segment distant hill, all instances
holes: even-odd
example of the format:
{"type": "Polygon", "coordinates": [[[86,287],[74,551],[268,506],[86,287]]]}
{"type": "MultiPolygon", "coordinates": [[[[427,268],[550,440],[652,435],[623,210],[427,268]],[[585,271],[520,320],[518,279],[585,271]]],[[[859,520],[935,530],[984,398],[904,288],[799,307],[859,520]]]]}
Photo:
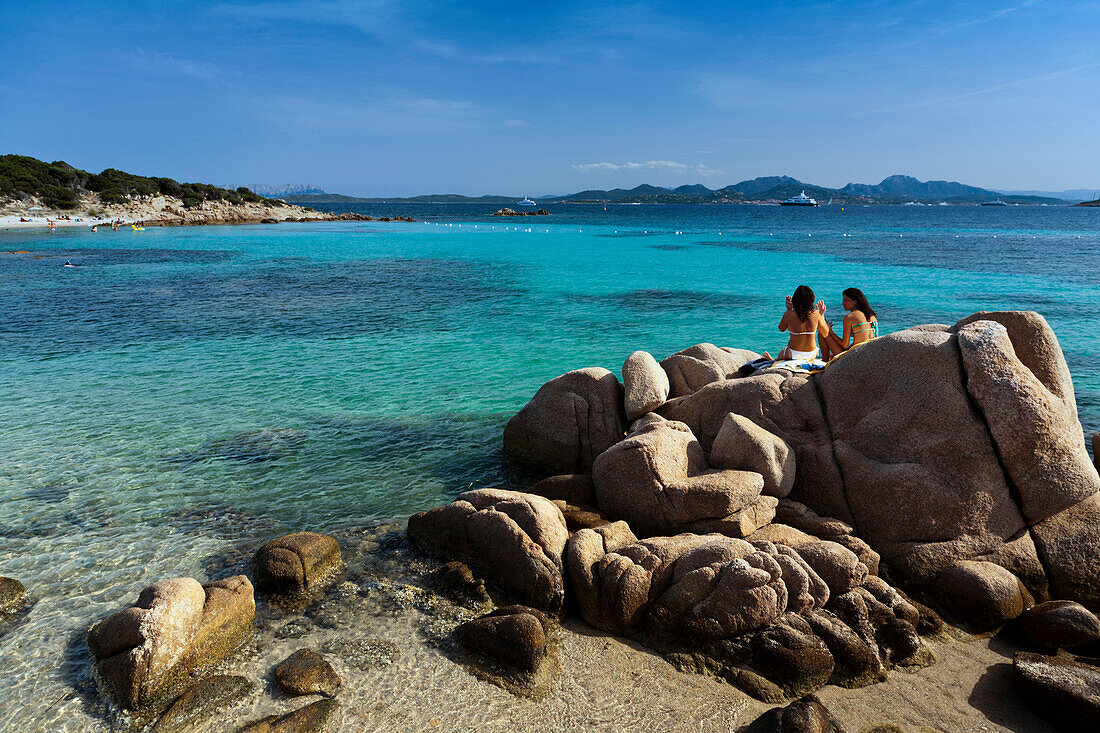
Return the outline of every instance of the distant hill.
{"type": "Polygon", "coordinates": [[[1063,199],[1026,195],[1008,196],[994,191],[947,181],[921,181],[909,176],[893,175],[876,184],[850,183],[839,189],[818,186],[787,176],[760,177],[716,189],[710,189],[700,184],[682,186],[670,189],[644,184],[632,189],[590,190],[544,200],[555,202],[687,203],[778,202],[803,192],[821,202],[833,199],[837,203],[902,203],[912,201],[927,203],[979,203],[999,198],[1009,203],[1048,204],[1067,204],[1063,199]]]}
{"type": "MultiPolygon", "coordinates": [[[[630,189],[589,189],[562,196],[547,196],[536,199],[539,204],[574,202],[582,203],[776,203],[803,192],[823,203],[831,199],[838,204],[903,203],[913,201],[924,203],[980,203],[1000,198],[1008,203],[1065,205],[1070,202],[1064,199],[1026,194],[1012,195],[950,181],[921,181],[910,176],[892,175],[875,184],[850,183],[839,189],[820,186],[788,176],[759,177],[715,189],[699,184],[684,185],[672,188],[643,184],[630,189]]],[[[283,196],[287,202],[301,205],[355,203],[474,203],[509,206],[522,196],[487,196],[473,197],[456,194],[439,194],[408,197],[363,198],[324,193],[302,193],[283,196]]]]}

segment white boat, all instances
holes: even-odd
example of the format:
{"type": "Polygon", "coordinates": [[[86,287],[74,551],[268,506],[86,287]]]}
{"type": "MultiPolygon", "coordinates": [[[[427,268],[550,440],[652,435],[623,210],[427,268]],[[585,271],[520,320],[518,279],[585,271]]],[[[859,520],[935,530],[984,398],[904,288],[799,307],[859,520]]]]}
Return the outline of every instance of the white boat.
{"type": "Polygon", "coordinates": [[[920,202],[912,201],[904,204],[904,205],[909,206],[923,206],[926,205],[920,202]]]}
{"type": "Polygon", "coordinates": [[[780,202],[780,205],[785,206],[819,206],[819,204],[812,198],[806,195],[803,190],[800,194],[784,201],[780,202]]]}
{"type": "Polygon", "coordinates": [[[999,199],[987,202],[983,202],[979,205],[984,206],[1008,206],[1009,204],[999,199]]]}
{"type": "Polygon", "coordinates": [[[535,206],[538,204],[533,200],[525,196],[525,198],[514,205],[521,206],[535,206]]]}

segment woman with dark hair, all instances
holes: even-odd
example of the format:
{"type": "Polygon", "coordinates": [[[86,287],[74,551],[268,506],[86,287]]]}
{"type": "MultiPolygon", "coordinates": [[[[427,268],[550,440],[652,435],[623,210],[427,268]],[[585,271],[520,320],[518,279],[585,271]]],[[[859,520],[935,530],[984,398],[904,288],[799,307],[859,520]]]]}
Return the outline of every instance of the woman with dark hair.
{"type": "MultiPolygon", "coordinates": [[[[790,331],[790,338],[788,344],[778,355],[778,360],[811,360],[818,357],[819,352],[815,344],[815,336],[820,335],[823,339],[829,334],[829,327],[823,318],[824,304],[820,302],[815,306],[813,290],[807,286],[801,284],[795,291],[793,295],[786,298],[787,309],[777,326],[780,331],[790,331]]],[[[766,351],[763,357],[770,358],[766,351]]]]}
{"type": "Polygon", "coordinates": [[[843,319],[842,336],[838,339],[834,332],[822,341],[823,358],[827,360],[855,346],[871,340],[878,336],[878,324],[876,315],[864,293],[859,288],[847,288],[842,293],[842,305],[847,312],[843,319]]]}

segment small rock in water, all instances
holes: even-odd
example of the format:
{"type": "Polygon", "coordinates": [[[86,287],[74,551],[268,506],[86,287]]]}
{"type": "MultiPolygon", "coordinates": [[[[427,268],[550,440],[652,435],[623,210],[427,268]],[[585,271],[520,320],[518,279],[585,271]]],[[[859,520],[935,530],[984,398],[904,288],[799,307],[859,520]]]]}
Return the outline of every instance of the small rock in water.
{"type": "Polygon", "coordinates": [[[1040,647],[1051,649],[1073,647],[1088,643],[1100,638],[1100,619],[1094,614],[1079,603],[1065,600],[1055,600],[1038,604],[1021,615],[1018,620],[1019,628],[1030,641],[1040,647]]]}
{"type": "Polygon", "coordinates": [[[256,721],[238,729],[237,733],[318,733],[325,730],[330,718],[339,704],[333,699],[323,699],[281,716],[275,715],[256,721]]]}
{"type": "Polygon", "coordinates": [[[10,578],[0,576],[0,614],[4,614],[13,613],[20,610],[26,606],[27,598],[27,594],[24,586],[20,581],[10,578]]]}
{"type": "Polygon", "coordinates": [[[534,672],[546,654],[547,636],[549,621],[546,615],[535,609],[523,606],[508,606],[462,624],[455,631],[455,636],[465,649],[486,658],[500,663],[524,672],[534,672]]]}
{"type": "Polygon", "coordinates": [[[318,590],[337,575],[342,563],[339,543],[332,537],[311,532],[299,532],[275,539],[262,546],[253,559],[256,583],[258,590],[282,594],[294,594],[318,590]]]}
{"type": "Polygon", "coordinates": [[[249,680],[241,676],[225,675],[217,675],[201,681],[177,698],[161,717],[150,733],[174,733],[190,730],[196,723],[229,704],[242,698],[250,692],[253,686],[249,680]]]}
{"type": "Polygon", "coordinates": [[[748,729],[748,733],[841,733],[843,729],[816,696],[808,695],[791,703],[785,707],[771,709],[759,717],[748,729]]]}
{"type": "Polygon", "coordinates": [[[297,651],[273,669],[274,679],[287,694],[296,696],[301,695],[320,694],[330,697],[335,695],[342,683],[341,679],[328,662],[319,654],[309,649],[304,648],[297,651]]]}

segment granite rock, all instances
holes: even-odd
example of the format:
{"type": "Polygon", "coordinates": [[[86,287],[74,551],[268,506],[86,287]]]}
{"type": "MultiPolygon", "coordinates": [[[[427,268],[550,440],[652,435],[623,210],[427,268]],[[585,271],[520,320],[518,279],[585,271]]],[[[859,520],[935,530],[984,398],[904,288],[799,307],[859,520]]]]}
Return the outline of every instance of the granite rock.
{"type": "Polygon", "coordinates": [[[342,559],[338,541],[333,537],[312,532],[299,532],[277,538],[266,543],[257,551],[252,562],[256,586],[259,591],[281,594],[314,593],[334,581],[342,567],[342,559]]]}
{"type": "Polygon", "coordinates": [[[622,367],[625,407],[627,419],[632,421],[660,407],[668,399],[670,388],[668,376],[651,354],[644,351],[636,351],[627,358],[622,367]]]}
{"type": "Polygon", "coordinates": [[[726,418],[713,443],[708,459],[709,464],[716,468],[747,470],[760,473],[764,480],[763,494],[779,498],[785,497],[793,488],[796,471],[796,461],[795,454],[782,439],[759,426],[748,418],[731,412],[726,418]]]}

